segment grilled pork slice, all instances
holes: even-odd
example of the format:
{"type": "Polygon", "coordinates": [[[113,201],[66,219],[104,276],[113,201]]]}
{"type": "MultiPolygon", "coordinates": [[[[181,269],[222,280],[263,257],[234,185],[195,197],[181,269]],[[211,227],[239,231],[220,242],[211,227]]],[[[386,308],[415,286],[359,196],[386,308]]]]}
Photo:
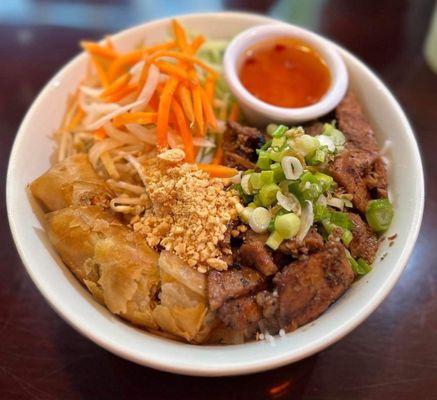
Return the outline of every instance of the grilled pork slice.
{"type": "Polygon", "coordinates": [[[344,247],[338,243],[331,243],[323,250],[310,255],[306,258],[292,263],[275,276],[274,281],[277,287],[279,297],[278,304],[278,316],[280,326],[287,331],[292,331],[316,318],[321,314],[337,299],[344,293],[354,280],[354,274],[346,257],[344,247]]]}
{"type": "Polygon", "coordinates": [[[347,138],[346,147],[352,149],[360,149],[371,155],[376,156],[378,152],[378,148],[375,135],[372,127],[367,119],[355,94],[350,89],[335,110],[339,128],[347,138]]]}
{"type": "Polygon", "coordinates": [[[373,263],[376,253],[378,249],[378,241],[376,236],[371,229],[362,219],[359,215],[351,212],[347,214],[354,225],[353,232],[353,238],[349,245],[350,251],[353,257],[357,258],[361,258],[365,259],[369,264],[373,263]]]}
{"type": "Polygon", "coordinates": [[[243,267],[240,269],[231,269],[224,271],[219,271],[213,270],[208,273],[207,282],[207,290],[209,302],[211,309],[216,310],[225,302],[230,299],[234,299],[248,294],[260,289],[263,285],[265,280],[263,276],[251,268],[243,267]]]}
{"type": "Polygon", "coordinates": [[[223,143],[224,157],[224,164],[228,166],[243,170],[254,168],[257,158],[256,150],[260,148],[265,142],[265,136],[258,129],[241,125],[235,122],[228,122],[227,129],[224,135],[223,143]]]}
{"type": "Polygon", "coordinates": [[[265,245],[268,235],[266,234],[258,234],[253,231],[249,230],[245,236],[243,245],[240,248],[240,253],[241,263],[244,265],[250,266],[255,268],[265,276],[269,276],[275,274],[278,270],[278,269],[273,259],[271,251],[265,245]]]}
{"type": "Polygon", "coordinates": [[[353,196],[352,202],[355,208],[362,212],[366,212],[367,205],[371,198],[364,178],[367,165],[367,154],[359,150],[348,150],[346,149],[337,156],[335,158],[333,162],[327,167],[330,174],[338,184],[344,187],[349,194],[350,192],[353,196]]]}
{"type": "Polygon", "coordinates": [[[302,241],[298,241],[297,238],[288,239],[283,241],[277,250],[282,253],[293,256],[297,258],[299,255],[311,253],[319,250],[324,247],[324,243],[323,238],[317,231],[314,227],[311,227],[304,239],[302,241]]]}
{"type": "Polygon", "coordinates": [[[254,295],[249,295],[241,298],[229,300],[220,307],[218,311],[218,316],[225,325],[237,331],[242,331],[247,339],[248,338],[253,337],[258,327],[258,323],[262,317],[261,309],[258,305],[254,295]]]}
{"type": "Polygon", "coordinates": [[[55,211],[73,205],[78,205],[89,206],[96,205],[108,208],[110,200],[114,197],[114,193],[108,188],[104,180],[96,173],[88,159],[87,154],[78,154],[69,157],[54,166],[30,184],[30,189],[34,197],[41,201],[48,211],[55,211]]]}
{"type": "Polygon", "coordinates": [[[350,90],[335,110],[339,128],[344,134],[346,138],[346,149],[338,155],[335,159],[328,167],[329,172],[339,184],[345,188],[349,193],[353,194],[353,204],[360,212],[365,212],[368,201],[372,198],[376,198],[387,197],[387,175],[385,166],[378,153],[378,148],[374,132],[361,107],[356,97],[350,90]]]}

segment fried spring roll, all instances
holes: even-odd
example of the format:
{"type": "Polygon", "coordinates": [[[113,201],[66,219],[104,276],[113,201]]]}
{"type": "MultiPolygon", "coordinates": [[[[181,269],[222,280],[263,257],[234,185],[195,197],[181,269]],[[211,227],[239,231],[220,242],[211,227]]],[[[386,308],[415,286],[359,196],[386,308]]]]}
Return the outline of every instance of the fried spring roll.
{"type": "Polygon", "coordinates": [[[100,302],[106,305],[110,311],[121,316],[134,324],[154,329],[158,328],[152,316],[152,310],[159,284],[158,255],[155,251],[148,247],[143,238],[123,225],[108,211],[95,206],[73,206],[47,214],[47,229],[50,241],[65,263],[76,276],[100,302]]]}
{"type": "Polygon", "coordinates": [[[96,205],[108,207],[110,200],[114,197],[114,193],[108,188],[104,180],[96,173],[88,159],[87,154],[78,154],[69,157],[54,166],[30,184],[30,189],[34,197],[41,201],[48,211],[55,211],[73,205],[96,205]]]}

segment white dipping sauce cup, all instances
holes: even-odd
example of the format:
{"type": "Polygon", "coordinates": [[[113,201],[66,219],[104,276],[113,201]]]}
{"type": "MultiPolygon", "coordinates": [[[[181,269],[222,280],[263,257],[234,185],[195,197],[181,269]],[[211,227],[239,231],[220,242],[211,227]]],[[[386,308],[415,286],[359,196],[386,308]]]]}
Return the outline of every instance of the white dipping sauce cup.
{"type": "MultiPolygon", "coordinates": [[[[338,104],[345,94],[348,84],[348,73],[342,58],[333,45],[325,39],[315,34],[298,27],[284,24],[269,24],[254,27],[244,31],[235,37],[228,46],[224,56],[224,73],[227,84],[239,103],[246,117],[250,123],[259,126],[264,126],[271,122],[278,123],[295,124],[315,119],[332,111],[338,104]],[[319,53],[326,63],[330,71],[331,77],[331,83],[329,89],[319,101],[309,106],[294,108],[279,107],[269,104],[252,95],[242,84],[239,77],[239,71],[246,57],[247,50],[266,41],[288,37],[298,39],[306,43],[319,53]]],[[[258,77],[262,80],[263,76],[258,77]]]]}

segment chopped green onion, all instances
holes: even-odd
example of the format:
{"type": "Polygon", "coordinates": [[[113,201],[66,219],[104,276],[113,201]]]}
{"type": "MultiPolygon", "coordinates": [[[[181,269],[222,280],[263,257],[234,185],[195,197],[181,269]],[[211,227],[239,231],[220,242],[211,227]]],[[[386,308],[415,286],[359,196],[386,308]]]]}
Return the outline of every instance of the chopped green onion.
{"type": "Polygon", "coordinates": [[[271,234],[275,229],[275,221],[276,220],[272,219],[269,224],[268,230],[271,234]]]}
{"type": "Polygon", "coordinates": [[[282,236],[276,231],[273,231],[270,235],[266,242],[266,245],[270,247],[273,250],[277,250],[283,240],[282,236]]]}
{"type": "Polygon", "coordinates": [[[283,215],[277,216],[275,220],[275,230],[285,239],[290,239],[295,236],[296,236],[299,231],[301,223],[299,219],[296,214],[292,213],[288,213],[283,215]]]}
{"type": "Polygon", "coordinates": [[[270,170],[268,171],[262,171],[260,174],[260,181],[261,187],[268,184],[274,183],[274,172],[270,170]]]}
{"type": "Polygon", "coordinates": [[[349,246],[349,245],[353,238],[353,236],[352,232],[348,229],[343,229],[343,233],[341,239],[345,246],[349,246]]]}
{"type": "Polygon", "coordinates": [[[240,219],[245,223],[249,223],[249,219],[254,209],[253,207],[245,207],[244,209],[240,210],[239,215],[240,219]]]}
{"type": "Polygon", "coordinates": [[[244,204],[246,204],[250,202],[252,198],[252,197],[246,194],[243,190],[241,184],[235,184],[231,186],[233,187],[232,188],[237,191],[240,198],[244,204]]]}
{"type": "Polygon", "coordinates": [[[315,204],[314,207],[314,221],[316,222],[320,222],[324,220],[329,220],[330,214],[329,210],[324,206],[320,204],[315,204]]]}
{"type": "Polygon", "coordinates": [[[250,173],[249,183],[251,187],[255,190],[259,190],[260,189],[262,185],[261,180],[261,174],[259,173],[252,173],[251,175],[250,173]]]}
{"type": "Polygon", "coordinates": [[[327,219],[323,219],[322,222],[323,227],[328,234],[330,234],[335,227],[336,226],[327,219]]]}
{"type": "Polygon", "coordinates": [[[388,229],[392,220],[394,213],[393,207],[388,199],[378,199],[376,200],[371,200],[368,204],[366,212],[366,219],[371,228],[376,232],[382,232],[388,229]]]}
{"type": "Polygon", "coordinates": [[[300,178],[303,172],[303,167],[301,163],[298,158],[290,156],[286,156],[282,158],[281,163],[282,168],[284,172],[286,178],[292,180],[296,180],[300,178]]]}
{"type": "Polygon", "coordinates": [[[317,180],[317,182],[321,185],[323,192],[325,192],[332,188],[335,184],[334,179],[330,176],[326,174],[320,172],[316,172],[314,175],[314,176],[317,180]]]}
{"type": "Polygon", "coordinates": [[[288,129],[288,127],[283,125],[279,125],[272,133],[271,136],[275,138],[275,137],[279,137],[283,136],[283,135],[288,129]]]}
{"type": "Polygon", "coordinates": [[[258,151],[257,149],[258,155],[260,151],[265,151],[271,146],[272,142],[272,140],[267,141],[258,151]]]}
{"type": "Polygon", "coordinates": [[[302,214],[301,213],[301,205],[299,201],[295,195],[287,191],[286,191],[284,195],[280,190],[276,194],[277,201],[280,206],[289,212],[292,211],[298,215],[302,214]]]}
{"type": "Polygon", "coordinates": [[[285,150],[282,150],[278,151],[273,151],[269,152],[269,156],[272,161],[276,162],[280,162],[286,153],[286,151],[285,150]]]}
{"type": "Polygon", "coordinates": [[[294,146],[297,151],[302,155],[305,156],[314,152],[319,146],[319,142],[317,138],[306,134],[299,136],[294,140],[294,146]]]}
{"type": "Polygon", "coordinates": [[[334,211],[330,213],[330,222],[333,224],[345,229],[352,229],[354,226],[347,213],[335,211],[334,211]]]}
{"type": "Polygon", "coordinates": [[[260,151],[259,155],[258,156],[258,160],[256,165],[262,170],[268,170],[270,167],[270,157],[268,152],[264,151],[260,151]]]}
{"type": "Polygon", "coordinates": [[[327,148],[329,152],[335,152],[336,148],[334,143],[331,137],[326,135],[318,135],[317,137],[320,143],[321,148],[322,147],[326,147],[327,148]]]}
{"type": "Polygon", "coordinates": [[[357,261],[357,262],[359,266],[361,271],[362,271],[361,275],[364,275],[371,271],[372,268],[371,267],[363,258],[359,258],[357,261]]]}
{"type": "Polygon", "coordinates": [[[280,190],[279,186],[273,183],[271,183],[266,185],[262,186],[258,195],[262,205],[267,207],[271,205],[272,203],[276,201],[276,194],[278,190],[280,190]]]}
{"type": "Polygon", "coordinates": [[[352,256],[348,257],[349,265],[350,263],[351,268],[356,275],[361,275],[358,272],[360,268],[357,262],[352,256]]]}
{"type": "Polygon", "coordinates": [[[243,175],[241,179],[241,187],[245,194],[249,195],[253,194],[252,188],[249,181],[252,174],[246,174],[248,175],[243,175]]]}
{"type": "Polygon", "coordinates": [[[252,230],[257,233],[261,233],[266,232],[268,228],[271,220],[271,214],[266,208],[262,207],[256,207],[251,213],[248,219],[248,222],[252,230]]]}
{"type": "Polygon", "coordinates": [[[346,140],[344,135],[340,130],[336,129],[334,124],[324,124],[324,130],[322,134],[330,137],[335,145],[336,146],[343,146],[346,140]]]}
{"type": "Polygon", "coordinates": [[[300,180],[303,183],[309,182],[312,183],[318,183],[318,179],[312,173],[308,171],[306,171],[301,175],[300,180]]]}
{"type": "Polygon", "coordinates": [[[348,260],[354,273],[361,276],[366,274],[371,271],[371,267],[364,259],[360,258],[356,260],[352,257],[348,257],[348,260]]]}
{"type": "Polygon", "coordinates": [[[326,152],[319,148],[315,150],[312,154],[306,156],[305,159],[307,164],[311,166],[315,166],[325,162],[326,156],[326,152]]]}
{"type": "Polygon", "coordinates": [[[257,194],[253,197],[253,204],[255,204],[258,208],[258,206],[262,206],[262,204],[259,198],[259,193],[257,194]]]}
{"type": "Polygon", "coordinates": [[[283,136],[279,137],[274,137],[271,143],[271,148],[275,151],[280,151],[284,145],[286,141],[286,138],[283,136]]]}
{"type": "Polygon", "coordinates": [[[305,184],[305,188],[301,191],[301,197],[304,201],[307,200],[313,201],[317,200],[322,193],[321,188],[319,184],[313,184],[309,182],[305,184]]]}
{"type": "Polygon", "coordinates": [[[275,132],[278,127],[278,125],[273,123],[272,123],[268,125],[266,129],[266,133],[270,136],[272,136],[273,132],[275,132]]]}
{"type": "Polygon", "coordinates": [[[277,183],[281,182],[281,181],[285,180],[285,175],[283,171],[282,167],[280,163],[274,163],[270,165],[271,172],[272,171],[273,171],[274,177],[274,182],[277,183]]]}

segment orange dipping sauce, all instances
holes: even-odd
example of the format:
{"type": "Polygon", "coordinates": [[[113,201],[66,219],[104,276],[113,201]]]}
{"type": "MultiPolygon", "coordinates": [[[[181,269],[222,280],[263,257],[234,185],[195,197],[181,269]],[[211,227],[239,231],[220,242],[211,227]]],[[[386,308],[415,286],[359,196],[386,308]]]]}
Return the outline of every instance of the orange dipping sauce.
{"type": "Polygon", "coordinates": [[[278,38],[271,41],[260,43],[246,51],[245,58],[240,70],[240,79],[244,87],[253,95],[263,101],[272,105],[287,108],[295,108],[309,106],[319,101],[328,90],[331,82],[331,76],[330,71],[326,63],[316,50],[300,40],[291,38],[278,38]]]}

